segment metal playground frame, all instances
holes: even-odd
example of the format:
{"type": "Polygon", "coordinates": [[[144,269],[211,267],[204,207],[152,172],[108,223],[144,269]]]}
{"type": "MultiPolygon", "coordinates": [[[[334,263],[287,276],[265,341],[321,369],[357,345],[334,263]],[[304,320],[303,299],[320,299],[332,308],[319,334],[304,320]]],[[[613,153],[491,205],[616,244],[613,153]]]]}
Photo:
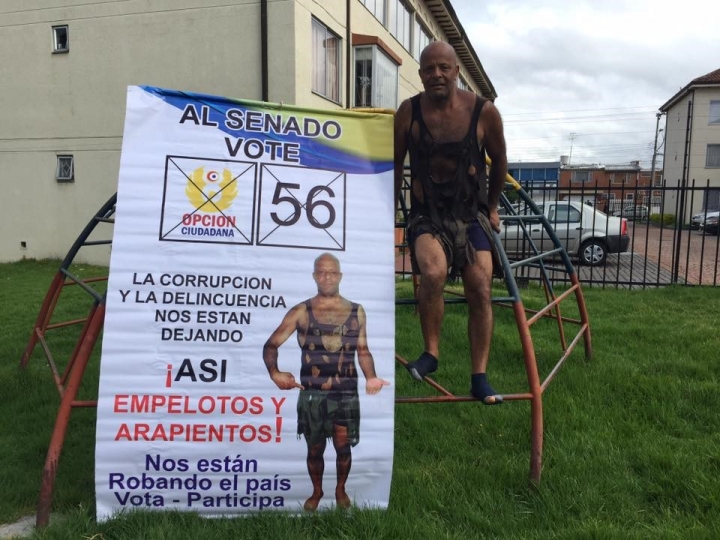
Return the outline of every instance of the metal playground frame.
{"type": "MultiPolygon", "coordinates": [[[[579,280],[574,268],[547,219],[517,182],[508,176],[507,185],[534,212],[520,216],[504,194],[500,200],[507,213],[502,219],[519,224],[526,236],[530,249],[529,257],[518,260],[509,261],[497,233],[492,236],[504,270],[507,295],[491,299],[496,306],[511,308],[514,314],[523,354],[528,387],[517,392],[502,395],[505,401],[529,400],[531,407],[530,483],[536,485],[540,482],[543,444],[543,393],[579,342],[583,341],[586,358],[592,358],[592,349],[589,318],[579,280]],[[562,355],[544,380],[540,380],[531,332],[533,325],[543,318],[553,319],[557,325],[562,355]],[[541,310],[526,309],[512,270],[522,266],[533,268],[540,273],[547,303],[541,310]],[[542,252],[529,236],[528,226],[542,226],[554,249],[542,252]],[[551,272],[567,274],[570,286],[557,294],[549,277],[551,272]],[[580,319],[572,319],[562,315],[561,304],[572,299],[577,303],[580,319]],[[570,337],[565,325],[573,325],[578,331],[570,337]],[[551,261],[559,258],[562,264],[557,268],[551,261]]],[[[36,346],[40,345],[51,371],[52,377],[60,396],[60,402],[45,461],[37,510],[36,527],[41,528],[49,523],[54,483],[72,409],[76,407],[96,407],[97,401],[81,401],[76,399],[85,371],[103,327],[105,310],[105,295],[92,288],[92,283],[108,280],[106,276],[84,279],[72,274],[70,268],[80,249],[87,246],[111,244],[111,239],[95,241],[88,239],[99,224],[114,224],[116,195],[113,195],[93,216],[66,255],[47,291],[20,362],[20,368],[26,368],[36,346]],[[86,318],[55,322],[51,322],[63,290],[67,286],[76,286],[87,292],[91,299],[91,306],[86,318]],[[83,326],[73,350],[65,362],[62,373],[45,337],[49,332],[79,324],[83,326]]],[[[427,403],[476,401],[472,396],[456,396],[431,379],[426,380],[440,395],[429,397],[396,397],[396,403],[427,403]]],[[[397,354],[396,360],[402,365],[408,362],[397,354]]],[[[408,301],[396,300],[399,305],[408,301]]]]}

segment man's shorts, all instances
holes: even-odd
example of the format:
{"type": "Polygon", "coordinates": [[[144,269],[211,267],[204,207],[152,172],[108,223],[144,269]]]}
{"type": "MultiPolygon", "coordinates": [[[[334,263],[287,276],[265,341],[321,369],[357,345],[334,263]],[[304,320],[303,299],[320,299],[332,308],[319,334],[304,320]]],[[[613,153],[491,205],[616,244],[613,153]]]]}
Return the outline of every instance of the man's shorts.
{"type": "Polygon", "coordinates": [[[421,274],[414,253],[414,243],[422,234],[431,234],[437,238],[444,250],[448,266],[453,276],[458,275],[468,260],[474,260],[473,255],[467,253],[469,245],[476,251],[493,251],[492,242],[487,233],[478,220],[474,220],[469,223],[460,222],[446,223],[439,226],[433,223],[428,217],[419,216],[408,223],[408,238],[411,249],[411,261],[413,273],[421,274]]]}
{"type": "Polygon", "coordinates": [[[304,436],[309,445],[318,444],[333,436],[335,425],[347,427],[349,444],[353,447],[359,443],[360,410],[358,394],[354,392],[330,392],[319,390],[300,390],[297,406],[298,420],[297,433],[304,436]]]}

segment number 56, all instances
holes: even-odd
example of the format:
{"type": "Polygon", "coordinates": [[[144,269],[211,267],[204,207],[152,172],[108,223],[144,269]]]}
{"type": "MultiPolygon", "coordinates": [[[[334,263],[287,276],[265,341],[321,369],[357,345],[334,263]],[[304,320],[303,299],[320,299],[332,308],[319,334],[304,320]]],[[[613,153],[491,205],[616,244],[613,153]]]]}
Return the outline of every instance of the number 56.
{"type": "Polygon", "coordinates": [[[290,204],[293,210],[292,214],[287,219],[282,220],[275,211],[271,213],[271,218],[277,225],[284,226],[290,226],[295,224],[300,218],[302,213],[302,209],[305,208],[306,216],[308,221],[314,228],[325,229],[331,226],[335,222],[336,214],[334,207],[328,201],[322,200],[315,201],[314,198],[322,192],[326,192],[330,198],[334,198],[335,194],[329,187],[320,185],[314,187],[309,191],[304,205],[301,205],[297,198],[289,192],[300,188],[300,184],[278,182],[272,200],[272,205],[278,205],[282,203],[290,204]],[[315,217],[314,213],[318,206],[326,209],[328,213],[327,218],[325,222],[321,222],[315,217]],[[286,196],[281,196],[281,192],[284,188],[290,194],[286,196]]]}

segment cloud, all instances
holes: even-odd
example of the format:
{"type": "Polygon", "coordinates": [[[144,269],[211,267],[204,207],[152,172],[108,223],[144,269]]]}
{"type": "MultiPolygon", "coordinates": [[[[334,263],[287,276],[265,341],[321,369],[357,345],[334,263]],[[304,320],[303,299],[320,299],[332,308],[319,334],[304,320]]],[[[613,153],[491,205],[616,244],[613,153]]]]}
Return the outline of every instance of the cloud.
{"type": "Polygon", "coordinates": [[[716,37],[716,18],[704,0],[685,0],[681,6],[668,0],[610,0],[605,2],[549,0],[539,3],[533,0],[453,0],[452,4],[499,96],[497,104],[505,120],[509,158],[517,160],[558,159],[560,153],[569,154],[571,133],[575,133],[572,153],[579,159],[608,163],[639,159],[648,167],[655,133],[657,109],[691,80],[720,67],[720,41],[716,37]]]}

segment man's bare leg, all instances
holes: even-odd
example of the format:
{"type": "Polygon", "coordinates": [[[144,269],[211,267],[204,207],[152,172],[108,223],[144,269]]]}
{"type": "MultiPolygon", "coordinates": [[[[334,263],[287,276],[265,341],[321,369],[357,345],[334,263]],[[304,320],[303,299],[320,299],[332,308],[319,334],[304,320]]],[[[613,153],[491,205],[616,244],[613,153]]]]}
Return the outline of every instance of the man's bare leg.
{"type": "Polygon", "coordinates": [[[463,271],[464,292],[468,303],[468,333],[471,351],[472,387],[473,395],[487,404],[496,404],[502,402],[502,398],[496,394],[487,381],[486,373],[489,357],[493,328],[492,293],[492,256],[490,251],[476,251],[477,259],[472,265],[467,264],[463,271]]]}
{"type": "Polygon", "coordinates": [[[322,484],[325,463],[323,457],[326,446],[326,441],[324,440],[320,443],[312,445],[308,443],[307,466],[308,471],[313,487],[313,494],[304,502],[304,509],[307,511],[314,511],[316,510],[323,495],[322,484]]]}
{"type": "Polygon", "coordinates": [[[414,256],[418,264],[420,272],[420,284],[418,292],[418,308],[424,343],[424,352],[432,355],[432,359],[426,359],[424,353],[419,360],[408,365],[408,368],[415,378],[420,379],[428,372],[434,371],[437,367],[437,359],[439,355],[439,346],[441,329],[444,313],[443,289],[447,278],[447,264],[444,251],[439,241],[431,234],[426,233],[418,236],[413,245],[414,256]]]}
{"type": "Polygon", "coordinates": [[[348,427],[334,424],[333,442],[336,453],[336,467],[337,483],[335,493],[336,503],[339,508],[349,508],[351,505],[351,500],[346,491],[346,484],[352,464],[351,446],[348,439],[348,427]]]}

